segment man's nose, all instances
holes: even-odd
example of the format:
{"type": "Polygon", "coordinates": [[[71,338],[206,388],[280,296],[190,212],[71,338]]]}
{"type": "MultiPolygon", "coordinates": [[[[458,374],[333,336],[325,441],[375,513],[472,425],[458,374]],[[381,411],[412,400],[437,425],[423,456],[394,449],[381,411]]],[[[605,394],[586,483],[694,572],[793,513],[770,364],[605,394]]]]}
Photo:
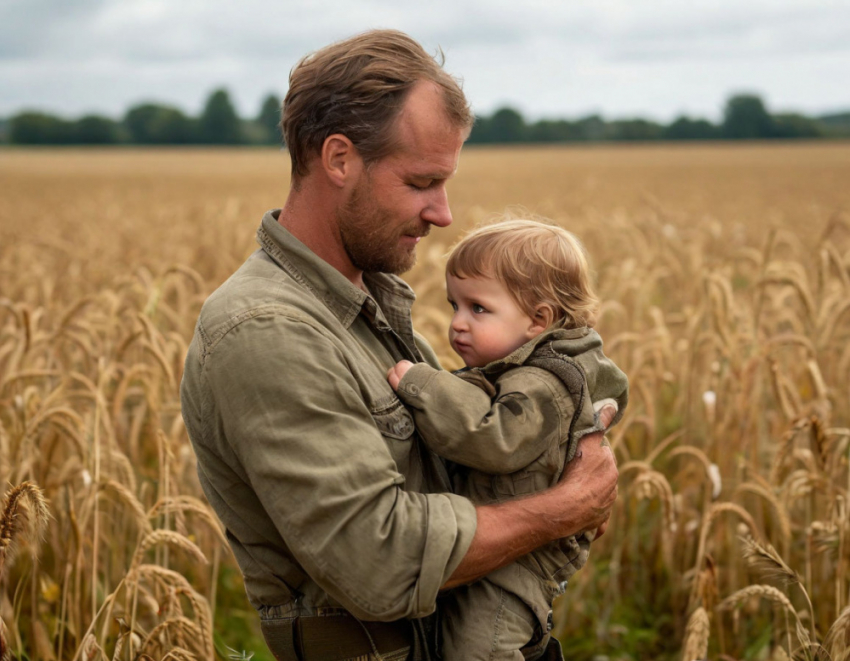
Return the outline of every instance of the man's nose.
{"type": "Polygon", "coordinates": [[[445,227],[451,224],[453,219],[449,206],[447,192],[444,185],[434,190],[434,195],[430,198],[428,206],[424,209],[421,216],[421,219],[438,227],[445,227]]]}

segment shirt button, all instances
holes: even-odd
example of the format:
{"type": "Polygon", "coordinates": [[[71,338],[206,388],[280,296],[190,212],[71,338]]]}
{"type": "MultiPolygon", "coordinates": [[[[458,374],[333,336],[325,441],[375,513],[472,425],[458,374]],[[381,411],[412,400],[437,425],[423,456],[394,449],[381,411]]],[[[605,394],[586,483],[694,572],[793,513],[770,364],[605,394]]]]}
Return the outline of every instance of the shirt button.
{"type": "Polygon", "coordinates": [[[404,418],[396,424],[394,428],[394,433],[401,435],[408,435],[412,428],[412,422],[408,418],[404,418]]]}
{"type": "Polygon", "coordinates": [[[418,386],[414,384],[411,384],[406,387],[407,392],[411,395],[415,396],[419,394],[420,390],[418,386]]]}

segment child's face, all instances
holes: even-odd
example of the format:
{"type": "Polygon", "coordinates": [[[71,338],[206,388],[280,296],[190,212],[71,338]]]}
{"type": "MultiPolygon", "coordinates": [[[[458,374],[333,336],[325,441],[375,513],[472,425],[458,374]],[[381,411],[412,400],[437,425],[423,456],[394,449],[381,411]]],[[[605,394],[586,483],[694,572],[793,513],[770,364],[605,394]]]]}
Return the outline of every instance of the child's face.
{"type": "Polygon", "coordinates": [[[481,367],[493,361],[504,357],[546,329],[544,324],[528,316],[517,304],[502,284],[494,278],[474,277],[459,278],[447,273],[447,289],[448,299],[455,313],[448,333],[451,345],[468,367],[481,367]]]}

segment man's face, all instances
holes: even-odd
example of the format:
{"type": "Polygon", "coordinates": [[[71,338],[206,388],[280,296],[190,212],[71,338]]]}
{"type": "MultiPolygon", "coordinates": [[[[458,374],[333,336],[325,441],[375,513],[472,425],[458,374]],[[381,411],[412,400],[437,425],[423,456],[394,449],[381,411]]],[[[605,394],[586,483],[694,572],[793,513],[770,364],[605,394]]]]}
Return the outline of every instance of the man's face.
{"type": "Polygon", "coordinates": [[[422,237],[428,234],[432,225],[445,228],[452,220],[445,188],[448,178],[454,174],[465,135],[463,130],[453,126],[445,116],[441,94],[434,84],[420,81],[411,91],[393,129],[397,132],[398,146],[391,154],[365,168],[346,201],[337,211],[339,231],[343,246],[352,264],[361,271],[399,273],[409,270],[415,262],[415,248],[422,237]]]}
{"type": "Polygon", "coordinates": [[[386,205],[379,192],[375,192],[375,183],[368,171],[353,191],[349,199],[338,211],[340,233],[344,249],[353,265],[359,270],[365,272],[381,272],[399,274],[409,270],[415,262],[415,246],[421,238],[430,232],[430,224],[423,221],[412,211],[402,216],[403,211],[386,205]]]}

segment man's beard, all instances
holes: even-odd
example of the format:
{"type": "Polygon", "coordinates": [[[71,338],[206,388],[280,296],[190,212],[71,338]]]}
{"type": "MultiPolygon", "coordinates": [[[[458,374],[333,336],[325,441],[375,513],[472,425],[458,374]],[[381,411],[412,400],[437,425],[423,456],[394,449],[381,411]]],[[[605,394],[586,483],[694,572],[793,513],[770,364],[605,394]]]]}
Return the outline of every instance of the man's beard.
{"type": "Polygon", "coordinates": [[[399,246],[399,240],[403,235],[424,236],[430,231],[430,225],[417,220],[401,227],[395,227],[390,212],[384,208],[375,200],[369,178],[365,174],[365,180],[354,189],[349,199],[337,211],[338,225],[343,246],[353,265],[362,272],[379,272],[399,274],[409,271],[416,262],[415,245],[408,248],[399,246]]]}

